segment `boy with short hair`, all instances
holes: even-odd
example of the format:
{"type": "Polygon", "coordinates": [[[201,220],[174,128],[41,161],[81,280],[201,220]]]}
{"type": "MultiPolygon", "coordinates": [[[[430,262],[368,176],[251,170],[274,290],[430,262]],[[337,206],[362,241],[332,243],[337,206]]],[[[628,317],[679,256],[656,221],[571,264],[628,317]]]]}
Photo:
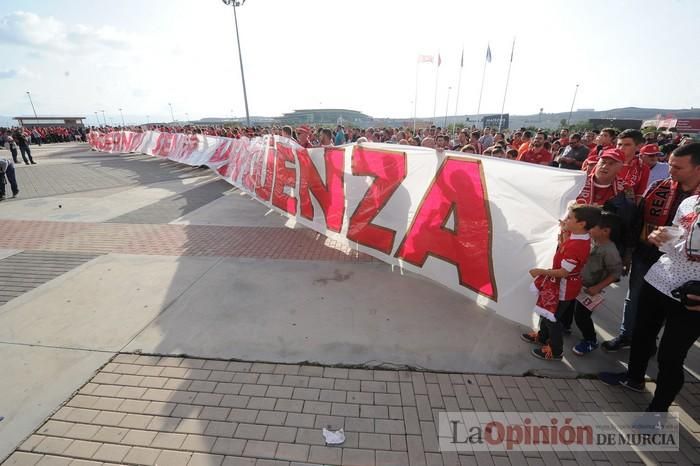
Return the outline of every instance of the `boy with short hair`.
{"type": "MultiPolygon", "coordinates": [[[[587,262],[582,271],[582,282],[585,292],[591,296],[597,295],[609,285],[618,281],[622,273],[623,266],[618,247],[613,240],[618,238],[621,226],[621,219],[616,215],[609,212],[602,212],[599,224],[590,230],[590,235],[594,244],[587,262]]],[[[571,350],[576,354],[582,356],[598,348],[598,344],[592,318],[592,311],[577,300],[574,304],[574,316],[576,324],[582,334],[583,339],[571,350]]]]}
{"type": "Polygon", "coordinates": [[[560,243],[554,256],[551,269],[533,268],[529,273],[535,280],[533,286],[539,294],[534,310],[540,316],[539,331],[522,334],[521,338],[526,341],[540,346],[532,350],[532,356],[549,361],[563,359],[563,326],[561,320],[582,289],[581,272],[590,254],[590,237],[589,232],[600,220],[601,210],[597,207],[586,205],[574,205],[569,208],[568,216],[561,222],[562,233],[560,243]]]}

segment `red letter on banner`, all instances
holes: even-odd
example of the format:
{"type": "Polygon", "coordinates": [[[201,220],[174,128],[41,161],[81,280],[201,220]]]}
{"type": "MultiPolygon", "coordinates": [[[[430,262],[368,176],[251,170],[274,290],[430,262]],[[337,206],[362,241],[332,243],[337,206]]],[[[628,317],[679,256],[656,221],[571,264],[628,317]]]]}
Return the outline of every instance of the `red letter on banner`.
{"type": "Polygon", "coordinates": [[[274,141],[270,137],[269,145],[263,146],[262,153],[255,162],[252,176],[254,180],[255,192],[258,197],[263,200],[270,200],[272,187],[274,164],[274,141]],[[263,176],[263,164],[265,168],[264,179],[263,176]]]}
{"type": "Polygon", "coordinates": [[[287,187],[294,187],[296,184],[296,172],[295,168],[289,168],[285,165],[287,161],[291,162],[295,162],[294,154],[290,146],[278,143],[277,148],[275,172],[276,170],[275,183],[272,198],[272,204],[281,209],[293,215],[296,215],[296,204],[297,200],[289,195],[283,190],[287,187]]]}
{"type": "Polygon", "coordinates": [[[300,168],[300,177],[299,198],[301,215],[312,221],[314,217],[314,210],[310,195],[310,191],[318,202],[325,216],[326,226],[329,230],[337,232],[341,231],[344,214],[344,207],[345,201],[343,181],[345,150],[329,147],[324,150],[325,176],[325,185],[305,148],[297,148],[297,157],[300,168]]]}
{"type": "Polygon", "coordinates": [[[211,163],[222,162],[227,161],[230,155],[231,151],[233,147],[233,141],[221,140],[218,145],[214,152],[207,162],[211,163]]]}
{"type": "Polygon", "coordinates": [[[491,265],[491,225],[480,161],[448,158],[444,160],[415,215],[411,225],[395,256],[421,268],[429,255],[453,264],[457,267],[460,284],[495,300],[497,293],[491,265]],[[455,225],[451,228],[446,226],[451,216],[455,225]]]}
{"type": "Polygon", "coordinates": [[[350,218],[347,238],[387,254],[391,254],[396,232],[388,228],[372,224],[372,220],[376,217],[405,178],[407,173],[406,160],[406,153],[400,152],[368,149],[357,145],[353,150],[352,167],[352,174],[358,176],[364,175],[374,177],[374,181],[350,218]]]}

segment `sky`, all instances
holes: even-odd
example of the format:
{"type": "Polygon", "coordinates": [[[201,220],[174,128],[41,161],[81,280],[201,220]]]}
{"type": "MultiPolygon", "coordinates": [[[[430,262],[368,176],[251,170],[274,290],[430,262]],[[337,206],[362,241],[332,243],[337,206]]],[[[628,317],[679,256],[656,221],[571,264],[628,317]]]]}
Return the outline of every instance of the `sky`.
{"type": "MultiPolygon", "coordinates": [[[[513,39],[515,46],[504,112],[523,114],[566,112],[570,109],[577,85],[575,107],[602,110],[622,107],[697,108],[700,104],[700,56],[697,52],[700,0],[649,1],[645,0],[460,1],[362,0],[343,2],[335,0],[248,0],[237,11],[250,115],[275,116],[301,108],[349,108],[377,117],[412,117],[415,108],[419,117],[500,112],[503,101],[513,39]],[[442,65],[417,64],[418,55],[441,55],[442,65]],[[493,59],[484,69],[487,46],[493,59]],[[483,75],[484,83],[480,108],[478,104],[483,75]],[[459,80],[461,51],[465,52],[459,80]]],[[[33,114],[26,91],[30,92],[38,115],[86,115],[91,125],[103,109],[108,122],[120,123],[120,107],[127,123],[171,120],[169,102],[176,120],[245,115],[232,8],[219,0],[51,0],[0,0],[0,115],[7,117],[33,114]]]]}

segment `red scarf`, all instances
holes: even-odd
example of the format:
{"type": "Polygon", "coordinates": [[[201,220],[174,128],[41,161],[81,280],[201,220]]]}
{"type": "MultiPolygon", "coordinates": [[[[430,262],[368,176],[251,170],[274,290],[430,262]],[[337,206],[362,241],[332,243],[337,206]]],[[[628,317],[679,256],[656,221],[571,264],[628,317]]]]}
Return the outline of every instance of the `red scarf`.
{"type": "Polygon", "coordinates": [[[543,275],[539,275],[534,279],[533,287],[537,294],[537,299],[534,310],[539,315],[553,322],[556,322],[555,314],[559,304],[560,292],[560,279],[543,275]]]}
{"type": "MultiPolygon", "coordinates": [[[[648,236],[656,227],[667,225],[671,219],[671,208],[675,203],[676,198],[678,195],[678,182],[674,181],[669,177],[659,183],[647,192],[644,198],[644,209],[643,213],[644,227],[641,234],[642,241],[646,242],[648,236]]],[[[693,195],[700,195],[700,184],[695,190],[693,195]]]]}
{"type": "MultiPolygon", "coordinates": [[[[596,186],[594,180],[594,174],[592,171],[587,177],[584,186],[582,190],[577,197],[576,202],[580,204],[586,204],[590,205],[594,204],[596,186]]],[[[624,189],[623,179],[622,181],[616,177],[612,185],[615,196],[624,189]]]]}
{"type": "Polygon", "coordinates": [[[640,180],[643,172],[644,164],[640,157],[635,155],[635,157],[631,160],[622,182],[623,182],[624,189],[628,198],[635,199],[636,196],[635,192],[635,188],[640,180]]]}

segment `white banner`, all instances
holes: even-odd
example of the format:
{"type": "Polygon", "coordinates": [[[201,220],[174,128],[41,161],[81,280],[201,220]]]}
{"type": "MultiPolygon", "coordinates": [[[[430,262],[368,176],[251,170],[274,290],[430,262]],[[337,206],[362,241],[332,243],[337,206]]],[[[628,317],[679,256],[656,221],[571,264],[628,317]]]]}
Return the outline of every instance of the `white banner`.
{"type": "Polygon", "coordinates": [[[532,325],[534,297],[528,289],[532,280],[527,271],[534,267],[550,268],[556,244],[558,221],[583,185],[584,175],[578,172],[495,158],[409,146],[367,143],[305,150],[292,140],[277,136],[235,139],[148,131],[144,133],[118,132],[106,134],[90,133],[90,143],[97,150],[115,153],[140,152],[195,166],[208,165],[226,180],[266,205],[327,236],[389,263],[430,278],[511,320],[532,325]]]}

